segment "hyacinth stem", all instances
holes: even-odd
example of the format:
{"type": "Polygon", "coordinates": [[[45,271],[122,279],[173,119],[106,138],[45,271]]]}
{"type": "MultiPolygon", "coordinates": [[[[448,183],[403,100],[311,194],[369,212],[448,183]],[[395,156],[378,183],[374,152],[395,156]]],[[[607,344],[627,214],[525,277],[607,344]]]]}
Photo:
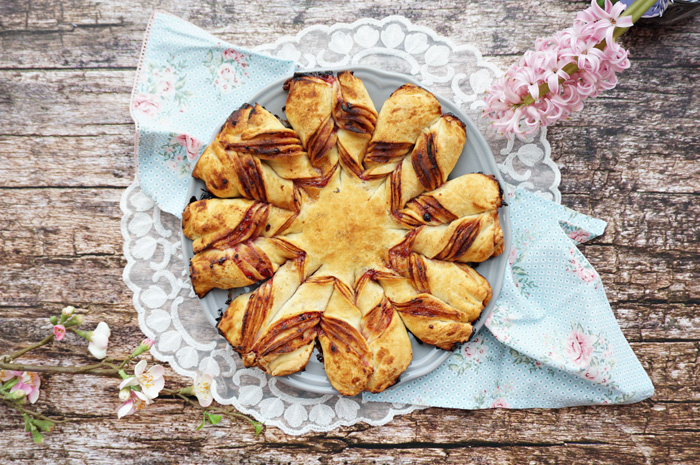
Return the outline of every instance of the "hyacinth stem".
{"type": "MultiPolygon", "coordinates": [[[[636,23],[646,11],[654,5],[659,0],[636,0],[633,4],[628,7],[620,16],[631,16],[633,23],[636,23]]],[[[575,62],[570,62],[561,69],[570,76],[580,70],[575,62]]],[[[518,106],[524,106],[532,104],[536,100],[530,95],[526,95],[518,106]]],[[[547,83],[543,83],[539,85],[539,96],[545,96],[550,90],[547,83]]],[[[613,32],[613,38],[617,39],[630,28],[618,28],[616,27],[613,32]]],[[[605,49],[606,44],[604,39],[595,47],[601,50],[605,49]]],[[[566,80],[560,78],[559,82],[562,83],[566,80]]]]}

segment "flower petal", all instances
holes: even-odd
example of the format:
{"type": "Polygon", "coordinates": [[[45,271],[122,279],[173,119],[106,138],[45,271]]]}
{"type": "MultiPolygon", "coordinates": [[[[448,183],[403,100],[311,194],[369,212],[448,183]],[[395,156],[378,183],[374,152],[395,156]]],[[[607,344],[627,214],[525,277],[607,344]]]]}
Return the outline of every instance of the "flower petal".
{"type": "Polygon", "coordinates": [[[134,410],[134,405],[132,399],[129,399],[123,403],[119,408],[117,412],[118,419],[120,419],[125,416],[134,413],[135,409],[134,410]]]}
{"type": "Polygon", "coordinates": [[[136,377],[131,377],[124,379],[120,385],[119,384],[119,389],[122,389],[128,386],[134,386],[138,384],[136,377]]]}
{"type": "Polygon", "coordinates": [[[137,377],[142,375],[147,365],[147,361],[146,360],[142,360],[137,363],[137,364],[134,369],[134,372],[137,377]]]}
{"type": "Polygon", "coordinates": [[[153,376],[154,379],[163,377],[164,373],[164,369],[163,366],[157,365],[156,365],[149,369],[149,373],[153,376]]]}

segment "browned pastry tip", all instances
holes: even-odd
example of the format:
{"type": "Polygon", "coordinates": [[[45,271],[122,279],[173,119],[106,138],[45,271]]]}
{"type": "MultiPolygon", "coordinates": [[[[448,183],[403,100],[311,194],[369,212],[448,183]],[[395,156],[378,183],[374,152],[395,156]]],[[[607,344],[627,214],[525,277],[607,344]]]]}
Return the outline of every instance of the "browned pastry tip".
{"type": "Polygon", "coordinates": [[[433,94],[422,88],[411,84],[405,84],[396,90],[383,105],[379,113],[375,131],[369,144],[365,160],[371,164],[382,164],[396,162],[410,152],[422,130],[441,116],[441,105],[433,94]]]}
{"type": "Polygon", "coordinates": [[[195,254],[212,247],[223,249],[259,236],[271,237],[280,233],[291,223],[296,215],[295,212],[277,208],[266,203],[240,199],[209,199],[192,202],[185,209],[182,216],[183,234],[193,241],[193,250],[195,254]]]}
{"type": "Polygon", "coordinates": [[[482,213],[468,216],[458,219],[447,225],[419,227],[413,247],[413,250],[429,258],[467,263],[484,261],[503,252],[504,244],[503,232],[500,223],[497,210],[492,210],[482,213]]]}
{"type": "Polygon", "coordinates": [[[436,189],[416,197],[407,203],[406,209],[412,211],[415,217],[423,224],[431,224],[435,225],[450,222],[457,218],[499,209],[503,204],[503,195],[500,185],[493,175],[486,175],[479,173],[470,173],[448,181],[436,189]]]}
{"type": "Polygon", "coordinates": [[[299,74],[287,81],[284,87],[288,92],[285,108],[287,118],[293,129],[299,136],[313,166],[320,167],[324,164],[324,159],[336,143],[336,127],[332,116],[334,104],[334,89],[335,77],[331,75],[305,74],[299,74]]]}
{"type": "Polygon", "coordinates": [[[299,251],[282,239],[259,237],[254,240],[250,240],[220,249],[210,248],[194,255],[190,261],[190,277],[196,294],[201,298],[214,288],[226,289],[243,287],[271,277],[283,263],[299,256],[299,251]]]}
{"type": "Polygon", "coordinates": [[[340,161],[344,168],[349,172],[359,177],[363,176],[364,169],[363,162],[368,143],[375,129],[377,118],[377,112],[367,90],[361,80],[347,70],[338,74],[335,84],[333,117],[337,128],[337,145],[340,161]]]}
{"type": "Polygon", "coordinates": [[[361,331],[368,343],[371,352],[374,371],[365,389],[371,392],[380,392],[396,383],[402,373],[406,370],[412,359],[412,347],[406,329],[394,307],[384,293],[382,288],[375,280],[376,273],[371,269],[361,277],[356,285],[358,309],[362,312],[361,331]]]}
{"type": "Polygon", "coordinates": [[[332,386],[342,394],[350,396],[358,394],[365,389],[374,371],[372,360],[372,353],[366,340],[360,331],[361,321],[361,313],[354,303],[354,292],[339,280],[334,279],[334,289],[320,322],[319,340],[323,353],[325,371],[332,386]]]}

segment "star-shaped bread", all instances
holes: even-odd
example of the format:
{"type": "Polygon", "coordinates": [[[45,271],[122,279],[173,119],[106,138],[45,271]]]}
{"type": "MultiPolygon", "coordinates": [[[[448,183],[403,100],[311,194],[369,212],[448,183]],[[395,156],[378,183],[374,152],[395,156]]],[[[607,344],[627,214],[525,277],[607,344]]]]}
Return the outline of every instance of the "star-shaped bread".
{"type": "Polygon", "coordinates": [[[279,377],[304,369],[318,340],[320,344],[326,373],[333,387],[346,396],[364,391],[379,392],[394,384],[413,358],[408,331],[422,342],[448,350],[470,338],[473,324],[492,297],[490,284],[468,264],[479,263],[503,252],[504,242],[498,215],[503,193],[494,177],[476,173],[447,180],[466,143],[465,124],[454,115],[444,114],[434,94],[410,83],[397,88],[378,113],[362,81],[349,71],[337,73],[297,74],[283,85],[288,94],[285,111],[290,128],[260,105],[244,105],[229,117],[219,134],[198,160],[192,176],[203,180],[215,198],[191,202],[183,213],[183,231],[194,242],[189,274],[195,291],[200,298],[214,288],[229,289],[260,283],[258,288],[233,299],[218,323],[218,330],[241,356],[244,363],[279,377]]]}

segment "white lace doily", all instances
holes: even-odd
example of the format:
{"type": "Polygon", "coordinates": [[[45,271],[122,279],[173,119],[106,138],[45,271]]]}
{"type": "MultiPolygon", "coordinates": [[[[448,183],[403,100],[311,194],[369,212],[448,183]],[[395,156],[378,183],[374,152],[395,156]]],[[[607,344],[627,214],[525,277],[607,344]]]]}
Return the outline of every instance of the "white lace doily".
{"type": "MultiPolygon", "coordinates": [[[[416,406],[362,401],[360,396],[352,398],[307,393],[289,387],[255,369],[244,368],[237,354],[207,321],[191,287],[188,272],[182,258],[180,220],[169,214],[162,214],[151,199],[143,194],[136,179],[121,198],[122,219],[121,227],[127,264],[122,276],[134,294],[133,302],[138,314],[140,327],[147,336],[157,341],[151,352],[158,359],[169,363],[177,373],[193,378],[197,372],[207,372],[215,378],[213,392],[217,402],[230,405],[268,425],[278,427],[288,434],[301,434],[311,431],[324,431],[362,421],[374,425],[384,424],[394,417],[421,408],[416,406]]],[[[528,140],[504,141],[480,116],[483,103],[481,95],[499,73],[498,68],[484,59],[475,45],[456,45],[429,29],[413,25],[403,17],[390,17],[380,21],[365,18],[350,25],[316,26],[305,29],[294,37],[286,37],[256,50],[275,56],[294,59],[304,67],[340,67],[352,64],[366,65],[411,75],[431,89],[456,103],[474,120],[490,144],[506,180],[559,202],[560,172],[551,158],[545,131],[528,140]]]]}

